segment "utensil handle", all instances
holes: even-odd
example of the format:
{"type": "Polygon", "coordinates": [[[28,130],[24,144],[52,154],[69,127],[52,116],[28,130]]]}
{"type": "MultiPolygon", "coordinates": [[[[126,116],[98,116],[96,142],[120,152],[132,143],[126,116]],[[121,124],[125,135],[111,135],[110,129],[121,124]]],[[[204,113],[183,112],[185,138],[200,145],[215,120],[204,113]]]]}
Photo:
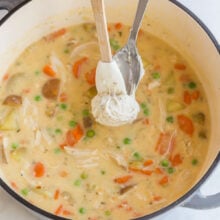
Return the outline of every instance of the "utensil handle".
{"type": "Polygon", "coordinates": [[[93,10],[96,26],[98,37],[99,44],[101,56],[101,60],[104,62],[110,62],[112,61],[111,46],[110,48],[109,37],[107,27],[106,17],[105,13],[104,0],[91,0],[91,2],[93,10]]]}
{"type": "Polygon", "coordinates": [[[140,28],[140,27],[144,14],[148,1],[149,0],[139,0],[137,9],[134,22],[131,30],[129,39],[132,40],[136,41],[138,32],[140,28]]]}
{"type": "Polygon", "coordinates": [[[23,0],[0,0],[0,9],[4,9],[10,11],[17,7],[19,5],[27,1],[23,0]]]}
{"type": "MultiPolygon", "coordinates": [[[[202,194],[200,190],[197,190],[194,195],[187,201],[182,204],[183,207],[187,207],[187,208],[203,210],[204,209],[210,209],[220,207],[220,192],[213,195],[210,195],[206,196],[202,194]]],[[[216,163],[217,165],[218,163],[218,167],[214,168],[216,169],[220,169],[220,152],[219,154],[216,163]]]]}

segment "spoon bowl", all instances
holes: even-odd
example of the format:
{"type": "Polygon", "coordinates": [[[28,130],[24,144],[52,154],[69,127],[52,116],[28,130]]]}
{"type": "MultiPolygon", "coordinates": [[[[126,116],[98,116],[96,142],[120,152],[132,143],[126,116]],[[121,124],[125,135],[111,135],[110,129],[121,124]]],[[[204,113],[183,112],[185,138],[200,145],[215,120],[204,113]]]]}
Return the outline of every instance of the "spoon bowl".
{"type": "Polygon", "coordinates": [[[127,92],[127,94],[132,95],[134,94],[139,83],[141,79],[144,74],[144,70],[142,60],[138,52],[136,45],[137,36],[143,17],[148,1],[149,0],[139,0],[137,10],[132,28],[130,34],[127,44],[121,49],[113,56],[113,60],[115,60],[120,70],[124,80],[127,92]]]}

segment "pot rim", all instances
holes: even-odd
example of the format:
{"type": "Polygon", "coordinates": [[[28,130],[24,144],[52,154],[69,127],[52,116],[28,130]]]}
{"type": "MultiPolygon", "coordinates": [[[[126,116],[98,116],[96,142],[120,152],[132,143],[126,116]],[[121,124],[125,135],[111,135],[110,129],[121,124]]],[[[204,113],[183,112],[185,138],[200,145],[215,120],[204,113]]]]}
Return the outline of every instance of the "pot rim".
{"type": "MultiPolygon", "coordinates": [[[[220,160],[220,152],[219,152],[214,160],[212,164],[207,171],[203,176],[191,189],[178,199],[167,206],[162,208],[161,209],[150,214],[146,215],[142,217],[136,218],[136,220],[146,220],[160,215],[182,203],[188,198],[193,195],[200,186],[205,182],[217,165],[220,160]]],[[[11,196],[22,205],[34,212],[34,213],[43,215],[45,217],[56,220],[69,220],[68,218],[60,217],[46,211],[30,203],[19,195],[14,191],[4,182],[2,178],[0,178],[0,186],[11,196]]],[[[217,40],[209,29],[200,19],[197,15],[196,15],[189,9],[181,3],[176,0],[168,0],[172,3],[181,9],[186,13],[194,20],[195,20],[206,33],[212,42],[219,54],[220,54],[220,47],[217,40]]],[[[32,1],[33,0],[24,0],[24,2],[23,2],[10,11],[7,15],[0,20],[0,27],[5,22],[18,10],[28,3],[32,1]]]]}

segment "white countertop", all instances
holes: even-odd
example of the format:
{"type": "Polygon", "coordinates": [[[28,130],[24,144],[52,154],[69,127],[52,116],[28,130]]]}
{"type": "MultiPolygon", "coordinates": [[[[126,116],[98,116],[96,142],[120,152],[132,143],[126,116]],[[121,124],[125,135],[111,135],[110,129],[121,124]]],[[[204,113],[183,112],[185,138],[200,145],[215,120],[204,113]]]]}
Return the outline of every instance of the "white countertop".
{"type": "MultiPolygon", "coordinates": [[[[200,17],[202,21],[206,24],[216,37],[216,38],[220,43],[220,0],[178,0],[183,4],[192,10],[196,14],[200,17]]],[[[220,219],[220,208],[213,209],[209,210],[195,210],[179,207],[173,209],[173,211],[168,213],[164,216],[156,218],[156,220],[206,220],[211,219],[216,220],[220,219]]],[[[39,218],[34,217],[19,204],[18,204],[4,192],[0,188],[0,220],[15,220],[13,219],[20,220],[36,220],[39,218]]],[[[201,188],[201,192],[206,195],[210,195],[219,192],[220,186],[220,164],[207,181],[201,188]]],[[[4,11],[0,11],[0,19],[4,15],[4,11]]]]}

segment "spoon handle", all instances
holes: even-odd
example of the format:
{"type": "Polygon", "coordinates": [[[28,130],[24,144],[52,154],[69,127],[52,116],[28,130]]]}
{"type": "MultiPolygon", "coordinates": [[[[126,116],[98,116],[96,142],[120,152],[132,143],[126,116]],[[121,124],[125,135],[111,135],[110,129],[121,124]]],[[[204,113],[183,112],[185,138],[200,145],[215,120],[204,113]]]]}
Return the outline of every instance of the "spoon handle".
{"type": "Polygon", "coordinates": [[[109,37],[107,27],[106,17],[105,12],[104,4],[104,0],[91,0],[91,2],[93,10],[96,26],[98,37],[99,44],[101,56],[101,60],[104,62],[110,62],[112,61],[111,46],[110,48],[109,37]]]}
{"type": "Polygon", "coordinates": [[[133,40],[136,41],[138,32],[141,24],[141,22],[143,18],[144,13],[148,2],[148,0],[139,0],[139,1],[136,13],[135,18],[130,34],[129,40],[133,40]]]}

